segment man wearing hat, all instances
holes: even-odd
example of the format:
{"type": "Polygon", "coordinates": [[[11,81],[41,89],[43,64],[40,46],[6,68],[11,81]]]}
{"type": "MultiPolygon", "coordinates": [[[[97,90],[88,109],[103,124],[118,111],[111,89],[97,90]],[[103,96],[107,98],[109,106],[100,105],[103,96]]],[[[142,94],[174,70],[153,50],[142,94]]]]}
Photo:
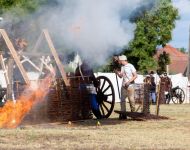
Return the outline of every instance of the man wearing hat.
{"type": "MultiPolygon", "coordinates": [[[[134,81],[137,77],[136,69],[135,68],[132,64],[128,63],[127,58],[125,55],[120,55],[122,56],[118,56],[118,63],[122,65],[121,70],[122,71],[115,70],[116,74],[121,78],[123,78],[121,90],[121,111],[126,111],[126,98],[130,99],[129,100],[130,108],[131,108],[131,112],[134,112],[135,110],[135,101],[134,96],[135,90],[134,85],[134,81]]],[[[125,114],[121,114],[123,115],[120,115],[120,119],[126,119],[126,115],[125,114]]]]}

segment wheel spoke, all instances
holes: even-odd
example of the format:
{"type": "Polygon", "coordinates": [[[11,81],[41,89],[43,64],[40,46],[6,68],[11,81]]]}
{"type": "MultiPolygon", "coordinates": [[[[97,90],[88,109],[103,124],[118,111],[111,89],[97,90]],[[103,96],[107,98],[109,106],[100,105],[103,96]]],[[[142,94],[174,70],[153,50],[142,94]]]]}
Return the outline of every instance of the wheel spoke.
{"type": "Polygon", "coordinates": [[[105,113],[103,108],[101,104],[100,106],[103,116],[105,116],[105,113]]]}
{"type": "Polygon", "coordinates": [[[104,93],[112,86],[110,85],[103,91],[102,92],[104,93]]]}
{"type": "Polygon", "coordinates": [[[101,90],[103,90],[103,88],[106,82],[106,80],[104,80],[102,85],[100,89],[101,90]]]}
{"type": "Polygon", "coordinates": [[[112,94],[105,94],[105,96],[112,96],[114,94],[110,93],[112,94]]]}
{"type": "Polygon", "coordinates": [[[172,99],[173,103],[176,104],[177,103],[177,99],[176,95],[173,95],[171,99],[172,99]]]}
{"type": "Polygon", "coordinates": [[[102,104],[107,111],[108,113],[109,111],[109,110],[105,104],[103,102],[102,104]]]}

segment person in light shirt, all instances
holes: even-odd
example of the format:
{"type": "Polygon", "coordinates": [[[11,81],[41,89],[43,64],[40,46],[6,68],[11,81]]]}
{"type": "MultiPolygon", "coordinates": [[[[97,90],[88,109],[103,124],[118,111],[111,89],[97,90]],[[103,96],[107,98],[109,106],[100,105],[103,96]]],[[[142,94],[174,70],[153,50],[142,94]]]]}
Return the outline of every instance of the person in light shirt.
{"type": "MultiPolygon", "coordinates": [[[[121,78],[123,78],[121,90],[121,111],[124,112],[126,111],[126,98],[128,98],[131,110],[131,112],[135,112],[135,101],[134,96],[135,92],[134,81],[137,77],[137,75],[135,67],[127,61],[127,57],[124,55],[120,55],[122,56],[118,56],[118,63],[121,64],[121,71],[115,70],[115,73],[121,78]]],[[[119,118],[122,119],[126,119],[126,114],[121,114],[119,118]]]]}

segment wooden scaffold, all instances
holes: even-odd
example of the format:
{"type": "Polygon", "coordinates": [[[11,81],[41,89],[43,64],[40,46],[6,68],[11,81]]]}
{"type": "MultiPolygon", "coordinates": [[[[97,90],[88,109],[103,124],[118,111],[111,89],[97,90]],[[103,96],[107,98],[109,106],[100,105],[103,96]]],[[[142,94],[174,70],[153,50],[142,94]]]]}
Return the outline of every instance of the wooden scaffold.
{"type": "MultiPolygon", "coordinates": [[[[33,49],[32,53],[22,52],[18,53],[4,29],[0,29],[0,35],[4,40],[7,47],[10,53],[8,58],[3,58],[3,51],[0,55],[1,64],[4,74],[6,80],[7,88],[7,95],[9,95],[9,99],[13,99],[12,95],[17,91],[19,96],[21,94],[23,89],[21,84],[20,86],[17,81],[13,83],[13,67],[15,63],[19,70],[24,81],[24,85],[29,85],[31,81],[30,81],[26,71],[22,63],[27,62],[31,64],[39,74],[44,74],[43,69],[44,67],[49,70],[54,69],[53,65],[51,63],[51,58],[45,54],[37,55],[36,57],[40,57],[39,60],[41,62],[40,66],[36,65],[28,56],[35,55],[43,39],[46,41],[48,46],[50,50],[50,54],[52,55],[58,70],[61,74],[61,78],[56,79],[55,83],[51,87],[50,91],[48,95],[48,99],[44,105],[45,108],[40,108],[45,110],[44,115],[51,120],[70,120],[87,119],[92,117],[90,106],[89,98],[85,91],[81,91],[78,89],[81,79],[72,78],[68,78],[64,70],[64,67],[53,44],[52,40],[49,33],[47,29],[43,30],[33,49]],[[13,84],[17,83],[15,91],[13,91],[13,84]],[[10,59],[8,62],[4,60],[6,59],[10,59]]],[[[34,112],[38,113],[35,108],[29,113],[30,119],[34,112]]],[[[89,81],[88,76],[86,79],[87,83],[89,81]]]]}

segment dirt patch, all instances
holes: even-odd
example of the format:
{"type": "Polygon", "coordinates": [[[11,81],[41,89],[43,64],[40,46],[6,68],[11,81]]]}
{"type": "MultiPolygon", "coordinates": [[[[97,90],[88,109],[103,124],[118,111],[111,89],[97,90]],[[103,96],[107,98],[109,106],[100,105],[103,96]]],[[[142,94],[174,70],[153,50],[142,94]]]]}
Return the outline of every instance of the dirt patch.
{"type": "Polygon", "coordinates": [[[118,114],[124,114],[128,117],[132,118],[132,119],[141,121],[146,120],[157,120],[166,119],[170,119],[167,117],[163,116],[159,116],[152,114],[147,114],[136,112],[124,112],[115,110],[114,112],[118,114]]]}

